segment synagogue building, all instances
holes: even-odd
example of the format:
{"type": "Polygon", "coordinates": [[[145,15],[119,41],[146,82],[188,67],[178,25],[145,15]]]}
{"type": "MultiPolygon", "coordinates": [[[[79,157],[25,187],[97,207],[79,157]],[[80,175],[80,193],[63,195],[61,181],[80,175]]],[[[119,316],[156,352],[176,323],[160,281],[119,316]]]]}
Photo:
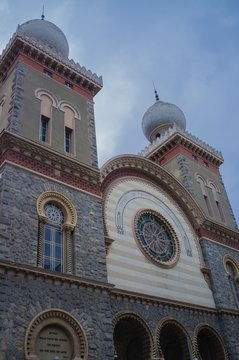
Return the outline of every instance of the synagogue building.
{"type": "Polygon", "coordinates": [[[95,128],[94,102],[103,85],[101,77],[69,58],[69,47],[66,37],[57,26],[43,18],[27,21],[18,27],[0,57],[0,331],[0,360],[239,360],[239,232],[220,173],[220,166],[223,162],[222,154],[186,130],[186,121],[183,111],[175,105],[161,100],[155,91],[155,101],[142,116],[142,130],[150,144],[138,155],[120,155],[109,160],[102,167],[98,168],[95,128]]]}

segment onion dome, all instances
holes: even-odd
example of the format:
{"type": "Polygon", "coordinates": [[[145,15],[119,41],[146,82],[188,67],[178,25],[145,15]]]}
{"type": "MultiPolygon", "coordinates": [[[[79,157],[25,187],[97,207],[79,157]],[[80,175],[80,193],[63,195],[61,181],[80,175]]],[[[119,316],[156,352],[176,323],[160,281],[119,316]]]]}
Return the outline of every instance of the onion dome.
{"type": "Polygon", "coordinates": [[[157,100],[145,113],[142,120],[142,126],[144,134],[148,140],[152,142],[154,140],[162,135],[168,128],[174,126],[172,125],[176,125],[181,129],[185,130],[186,126],[186,120],[184,114],[181,109],[179,109],[176,105],[168,103],[158,100],[158,96],[156,99],[157,100]]]}
{"type": "Polygon", "coordinates": [[[34,19],[36,20],[31,20],[24,23],[20,26],[19,30],[25,35],[32,37],[41,42],[48,45],[52,49],[54,49],[57,53],[62,55],[64,58],[68,58],[69,54],[69,47],[68,42],[64,34],[61,29],[54,24],[48,21],[41,19],[34,19]]]}

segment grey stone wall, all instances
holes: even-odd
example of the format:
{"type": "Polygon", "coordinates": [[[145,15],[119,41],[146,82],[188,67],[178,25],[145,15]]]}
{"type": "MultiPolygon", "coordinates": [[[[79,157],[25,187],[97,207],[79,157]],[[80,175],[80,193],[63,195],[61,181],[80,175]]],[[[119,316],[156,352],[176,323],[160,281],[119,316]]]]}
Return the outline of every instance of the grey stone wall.
{"type": "Polygon", "coordinates": [[[2,256],[5,260],[27,265],[36,266],[37,262],[38,230],[38,216],[36,206],[37,199],[43,192],[52,190],[60,193],[67,197],[73,204],[77,212],[77,225],[72,236],[74,259],[74,273],[81,277],[101,281],[107,281],[105,250],[101,200],[97,198],[73,189],[66,186],[9,165],[5,165],[2,172],[1,178],[2,190],[0,196],[1,201],[0,220],[0,248],[2,256]]]}
{"type": "Polygon", "coordinates": [[[91,154],[92,164],[94,167],[98,168],[97,148],[96,139],[95,125],[94,110],[94,104],[88,101],[88,111],[89,129],[89,137],[91,154]]]}
{"type": "Polygon", "coordinates": [[[15,68],[14,71],[14,75],[12,85],[11,99],[10,101],[9,108],[8,112],[9,112],[8,122],[9,122],[7,129],[8,130],[17,133],[21,132],[22,128],[22,113],[24,105],[24,85],[26,74],[26,66],[20,63],[18,63],[15,68]]]}
{"type": "Polygon", "coordinates": [[[89,351],[88,360],[104,360],[113,359],[113,349],[112,328],[109,298],[107,294],[101,294],[85,290],[75,289],[66,284],[62,285],[56,285],[40,281],[0,274],[0,360],[24,360],[23,344],[27,328],[31,320],[38,314],[45,309],[56,308],[69,312],[81,325],[87,337],[89,351]]]}
{"type": "Polygon", "coordinates": [[[238,342],[239,336],[239,318],[232,318],[225,315],[221,317],[220,322],[222,333],[223,338],[227,346],[228,356],[229,354],[229,359],[234,360],[239,360],[239,340],[238,342]]]}
{"type": "Polygon", "coordinates": [[[239,311],[238,307],[235,302],[235,301],[230,285],[223,263],[223,257],[228,254],[234,257],[239,264],[239,252],[225,247],[207,240],[205,239],[201,239],[200,242],[205,263],[205,265],[211,269],[211,273],[210,276],[213,293],[214,298],[215,302],[217,308],[222,309],[230,309],[239,311]]]}

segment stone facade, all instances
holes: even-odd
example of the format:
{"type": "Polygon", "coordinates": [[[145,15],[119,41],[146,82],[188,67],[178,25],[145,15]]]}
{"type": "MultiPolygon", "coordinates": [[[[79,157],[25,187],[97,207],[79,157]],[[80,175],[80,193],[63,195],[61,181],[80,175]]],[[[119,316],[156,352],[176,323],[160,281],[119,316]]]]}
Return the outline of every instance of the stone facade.
{"type": "Polygon", "coordinates": [[[54,284],[49,278],[48,283],[35,279],[17,278],[14,276],[0,274],[1,287],[0,308],[0,330],[1,334],[0,343],[0,358],[3,360],[24,360],[24,340],[26,331],[32,318],[46,309],[57,308],[64,310],[72,314],[79,322],[83,328],[87,337],[88,345],[88,358],[98,360],[113,359],[113,350],[112,327],[109,297],[107,293],[103,294],[98,292],[84,290],[72,287],[70,283],[54,284]]]}
{"type": "Polygon", "coordinates": [[[107,281],[104,238],[103,230],[102,209],[101,200],[97,198],[72,189],[64,185],[46,179],[14,167],[8,165],[3,167],[1,180],[2,184],[1,202],[2,200],[1,213],[2,225],[1,247],[4,260],[32,266],[36,266],[37,262],[38,232],[38,216],[36,206],[37,199],[43,192],[51,190],[59,192],[68,198],[74,205],[77,213],[78,223],[72,236],[72,240],[74,248],[74,274],[86,278],[101,281],[107,281]]]}
{"type": "MultiPolygon", "coordinates": [[[[157,139],[139,156],[123,155],[108,161],[99,171],[98,167],[93,98],[102,86],[102,78],[71,60],[60,57],[51,45],[30,35],[40,34],[38,25],[44,26],[44,21],[32,20],[27,26],[30,33],[24,34],[24,26],[19,26],[0,58],[0,99],[4,99],[0,116],[0,350],[0,360],[173,360],[239,360],[239,284],[239,234],[218,168],[223,160],[220,153],[174,124],[166,124],[161,137],[157,139]],[[208,201],[213,205],[211,215],[197,176],[205,177],[205,185],[208,189],[208,201]],[[73,152],[66,148],[66,135],[69,130],[75,135],[73,152]],[[42,112],[42,93],[51,105],[42,112]],[[209,182],[218,186],[219,204],[209,182]],[[225,256],[232,260],[234,268],[226,269],[225,256]],[[47,129],[50,139],[39,135],[47,129]],[[137,227],[141,225],[140,239],[136,236],[137,227]],[[65,340],[68,347],[57,345],[65,340]],[[66,104],[72,112],[64,113],[66,104]],[[225,218],[220,214],[220,204],[223,210],[225,218]],[[161,261],[154,261],[158,254],[161,261]],[[51,208],[51,217],[46,211],[51,208]],[[142,214],[147,214],[146,222],[142,214]]],[[[55,25],[47,22],[54,34],[61,32],[55,25]]]]}

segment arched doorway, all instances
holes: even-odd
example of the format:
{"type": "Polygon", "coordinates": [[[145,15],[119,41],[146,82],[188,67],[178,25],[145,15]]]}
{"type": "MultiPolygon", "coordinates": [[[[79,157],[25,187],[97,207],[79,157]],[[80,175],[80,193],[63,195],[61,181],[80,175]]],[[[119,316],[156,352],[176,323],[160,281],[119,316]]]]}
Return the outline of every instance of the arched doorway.
{"type": "Polygon", "coordinates": [[[160,356],[164,358],[164,360],[191,360],[192,356],[192,351],[191,342],[190,338],[185,329],[180,323],[173,319],[165,319],[160,322],[156,331],[156,339],[160,356]]]}
{"type": "Polygon", "coordinates": [[[208,325],[204,324],[206,325],[200,325],[196,328],[194,337],[195,345],[196,350],[198,359],[203,360],[226,360],[228,359],[226,350],[222,340],[219,334],[212,328],[208,325]]]}
{"type": "Polygon", "coordinates": [[[115,353],[115,359],[120,360],[147,360],[151,359],[152,343],[152,337],[149,329],[146,323],[137,314],[129,313],[119,313],[114,317],[113,322],[113,330],[115,353]]]}

